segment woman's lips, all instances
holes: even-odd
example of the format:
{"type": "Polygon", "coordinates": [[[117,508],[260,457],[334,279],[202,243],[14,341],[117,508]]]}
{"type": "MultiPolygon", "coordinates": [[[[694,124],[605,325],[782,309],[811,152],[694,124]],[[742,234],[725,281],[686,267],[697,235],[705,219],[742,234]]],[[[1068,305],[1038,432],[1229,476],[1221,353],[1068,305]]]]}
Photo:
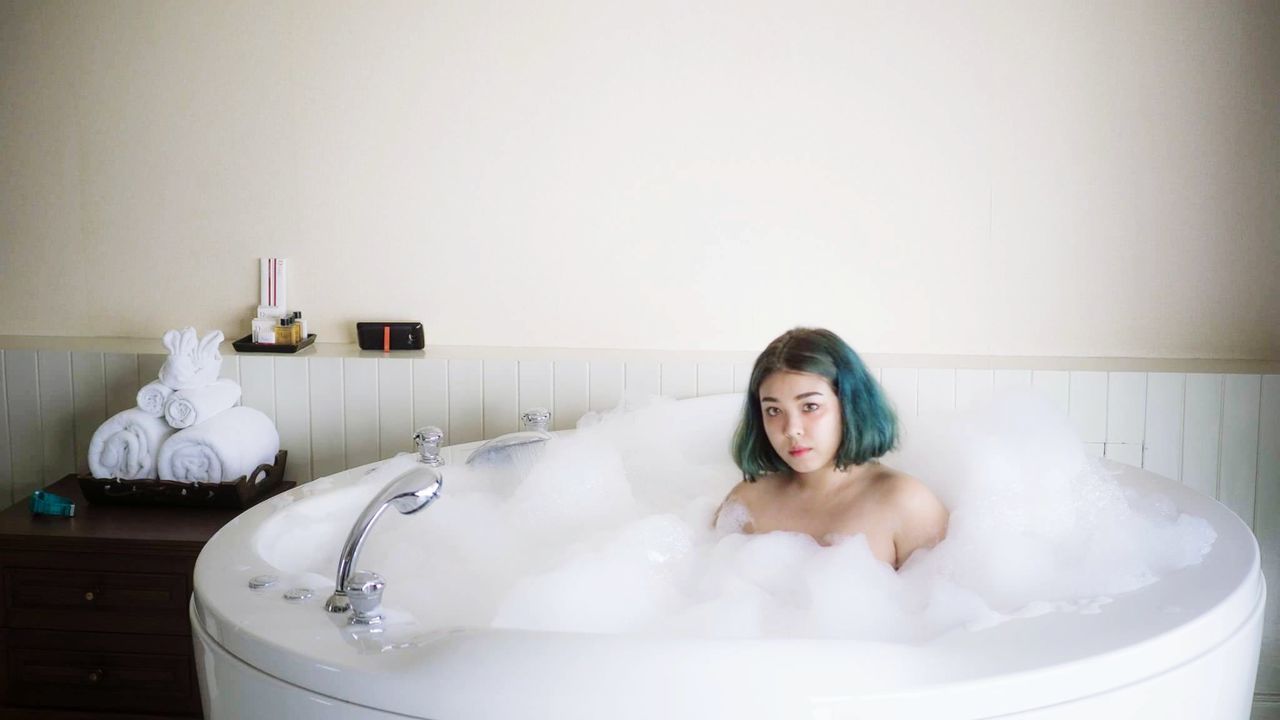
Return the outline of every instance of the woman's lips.
{"type": "Polygon", "coordinates": [[[805,447],[799,448],[794,448],[789,451],[790,456],[794,457],[798,457],[803,455],[811,451],[811,448],[805,447]]]}

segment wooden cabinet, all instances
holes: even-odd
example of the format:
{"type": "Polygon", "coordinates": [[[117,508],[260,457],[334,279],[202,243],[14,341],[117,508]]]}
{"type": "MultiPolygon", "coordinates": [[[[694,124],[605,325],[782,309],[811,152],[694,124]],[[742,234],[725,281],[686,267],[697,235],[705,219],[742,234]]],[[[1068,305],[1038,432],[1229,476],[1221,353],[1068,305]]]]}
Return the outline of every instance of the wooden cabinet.
{"type": "Polygon", "coordinates": [[[194,563],[204,543],[239,511],[226,510],[88,505],[73,477],[67,477],[46,489],[77,502],[75,518],[32,516],[25,500],[0,513],[0,718],[80,720],[132,717],[201,717],[188,613],[194,563]]]}

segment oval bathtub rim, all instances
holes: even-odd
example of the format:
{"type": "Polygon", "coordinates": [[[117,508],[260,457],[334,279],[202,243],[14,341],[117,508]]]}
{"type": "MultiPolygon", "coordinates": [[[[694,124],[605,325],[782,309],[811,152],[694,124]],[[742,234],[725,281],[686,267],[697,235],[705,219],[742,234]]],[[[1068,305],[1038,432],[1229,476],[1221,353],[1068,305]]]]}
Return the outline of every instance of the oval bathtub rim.
{"type": "MultiPolygon", "coordinates": [[[[297,642],[279,642],[232,620],[210,603],[218,596],[218,592],[208,592],[209,575],[212,571],[208,563],[198,567],[192,603],[194,612],[192,617],[199,621],[213,639],[229,653],[259,669],[266,667],[277,668],[282,671],[269,673],[283,681],[302,687],[307,687],[308,678],[315,680],[315,673],[306,669],[307,664],[323,665],[299,652],[297,642]]],[[[1150,652],[1150,648],[1170,643],[1169,638],[1176,635],[1180,644],[1190,635],[1197,635],[1198,628],[1193,626],[1207,624],[1200,621],[1217,613],[1243,592],[1248,592],[1247,585],[1251,583],[1255,588],[1252,595],[1256,599],[1259,586],[1264,588],[1265,579],[1261,578],[1260,561],[1256,539],[1240,519],[1219,503],[1182,486],[1175,486],[1217,506],[1218,516],[1223,512],[1229,513],[1232,520],[1247,533],[1251,552],[1250,567],[1238,586],[1207,609],[1186,622],[1170,627],[1163,632],[1139,642],[1117,648],[1111,654],[1120,654],[1133,651],[1150,652]]],[[[1077,674],[1080,663],[1094,663],[1105,658],[1105,653],[1028,669],[1020,672],[1004,673],[993,677],[1005,683],[1040,685],[1044,677],[1053,677],[1060,686],[1063,676],[1077,674]]],[[[917,692],[956,692],[965,687],[975,688],[986,683],[987,676],[972,678],[963,678],[950,683],[943,682],[925,686],[915,685],[875,695],[886,695],[908,691],[917,692]]],[[[847,648],[851,641],[805,638],[767,639],[732,641],[750,643],[758,648],[775,649],[781,644],[804,643],[808,652],[824,643],[835,643],[847,648]]],[[[341,694],[331,695],[337,699],[395,712],[404,712],[413,708],[395,703],[379,704],[377,697],[367,697],[363,700],[341,694]]],[[[255,508],[240,517],[245,518],[243,522],[234,523],[240,530],[229,527],[231,536],[239,533],[258,515],[274,513],[288,506],[288,502],[267,507],[255,508]]],[[[471,631],[478,635],[496,637],[500,635],[518,636],[533,633],[541,641],[545,641],[554,634],[531,631],[517,631],[486,629],[471,631]]],[[[313,623],[318,636],[333,632],[333,626],[328,622],[313,623]]],[[[691,645],[709,647],[706,642],[695,642],[689,638],[678,638],[676,643],[687,648],[691,645]]],[[[589,642],[606,645],[617,640],[615,636],[591,636],[597,639],[589,642]],[[614,637],[613,641],[599,639],[614,637]]],[[[1219,640],[1209,643],[1201,643],[1197,656],[1212,649],[1218,643],[1223,641],[1219,635],[1219,640]]],[[[378,669],[375,665],[363,668],[347,668],[352,672],[362,674],[369,671],[377,675],[378,669]]],[[[1167,669],[1187,660],[1185,655],[1179,655],[1179,659],[1164,663],[1167,669]]],[[[1158,476],[1143,470],[1125,468],[1125,472],[1136,472],[1161,480],[1158,476]]],[[[1126,679],[1124,683],[1104,683],[1109,687],[1142,680],[1137,676],[1126,679]]],[[[695,640],[724,643],[726,639],[708,638],[699,638],[695,640]]],[[[1215,520],[1214,527],[1219,533],[1220,541],[1226,535],[1215,520]]],[[[1234,623],[1232,632],[1236,632],[1248,620],[1234,623]]],[[[336,478],[344,474],[362,471],[361,467],[329,477],[336,478]]],[[[1024,624],[1037,618],[1013,621],[1024,624]]],[[[863,692],[859,696],[869,699],[873,696],[863,692]]],[[[1225,549],[1220,543],[1215,543],[1215,549],[1225,549]]],[[[573,634],[565,633],[560,636],[562,640],[573,634]]],[[[866,648],[868,643],[858,643],[859,648],[866,648]]],[[[324,671],[328,676],[332,676],[332,669],[324,671]]],[[[1249,603],[1251,611],[1256,601],[1249,603]]],[[[636,636],[620,636],[633,639],[636,636]]],[[[216,545],[212,539],[209,546],[216,545]]],[[[1208,555],[1203,563],[1210,561],[1208,555]]],[[[308,608],[320,613],[317,608],[308,608]]],[[[202,552],[201,561],[206,560],[202,552]]],[[[330,669],[334,665],[324,665],[330,669]]],[[[1153,673],[1145,673],[1148,678],[1153,673]]]]}

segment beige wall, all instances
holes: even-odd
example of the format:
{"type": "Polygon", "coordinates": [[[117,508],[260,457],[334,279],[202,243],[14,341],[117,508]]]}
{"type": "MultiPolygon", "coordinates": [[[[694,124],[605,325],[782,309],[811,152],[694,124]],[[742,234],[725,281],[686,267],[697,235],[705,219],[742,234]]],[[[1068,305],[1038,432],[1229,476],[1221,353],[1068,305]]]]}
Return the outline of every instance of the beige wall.
{"type": "Polygon", "coordinates": [[[1280,4],[1252,2],[1175,3],[567,2],[0,2],[0,334],[152,337],[186,323],[243,335],[258,293],[257,257],[289,256],[291,299],[325,341],[349,342],[356,319],[421,319],[433,344],[746,350],[795,324],[828,324],[866,352],[1252,358],[1280,359],[1280,4]]]}

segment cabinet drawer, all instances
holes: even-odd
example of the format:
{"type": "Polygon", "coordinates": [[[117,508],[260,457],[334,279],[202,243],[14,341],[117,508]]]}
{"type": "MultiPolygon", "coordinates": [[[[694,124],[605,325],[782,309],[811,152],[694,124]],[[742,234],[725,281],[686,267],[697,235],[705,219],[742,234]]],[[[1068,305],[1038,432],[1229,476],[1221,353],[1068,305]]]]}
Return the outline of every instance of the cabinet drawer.
{"type": "Polygon", "coordinates": [[[102,652],[23,648],[13,648],[8,652],[9,704],[37,708],[86,709],[169,713],[191,711],[198,701],[191,675],[191,659],[189,655],[102,652]]]}
{"type": "Polygon", "coordinates": [[[190,591],[187,578],[179,574],[124,573],[64,569],[50,570],[9,566],[4,571],[4,605],[9,627],[121,632],[170,633],[176,634],[190,632],[185,608],[190,591]]]}

